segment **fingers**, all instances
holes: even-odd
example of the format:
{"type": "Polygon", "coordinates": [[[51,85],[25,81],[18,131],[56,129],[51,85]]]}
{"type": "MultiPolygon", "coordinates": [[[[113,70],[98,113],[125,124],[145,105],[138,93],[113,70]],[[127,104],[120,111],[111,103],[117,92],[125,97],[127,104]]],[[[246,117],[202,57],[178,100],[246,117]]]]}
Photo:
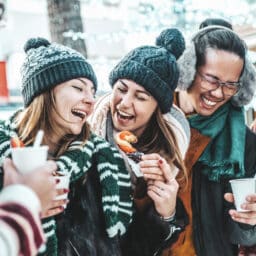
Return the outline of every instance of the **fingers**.
{"type": "Polygon", "coordinates": [[[170,184],[165,182],[153,180],[149,180],[151,181],[148,181],[148,189],[147,193],[149,197],[153,200],[155,207],[159,215],[164,216],[169,216],[175,211],[176,203],[176,199],[179,185],[178,184],[176,180],[173,180],[170,184]]]}
{"type": "Polygon", "coordinates": [[[234,203],[234,198],[232,193],[225,193],[224,195],[224,199],[229,202],[232,203],[234,203]]]}
{"type": "Polygon", "coordinates": [[[46,218],[57,215],[63,212],[65,208],[63,207],[65,206],[58,206],[60,207],[52,208],[51,209],[44,211],[46,212],[42,212],[41,217],[42,218],[46,218]]]}
{"type": "Polygon", "coordinates": [[[158,154],[155,153],[151,154],[147,154],[142,156],[142,161],[139,163],[140,169],[143,174],[145,179],[148,180],[148,179],[161,180],[161,181],[165,180],[169,182],[174,179],[174,176],[169,165],[164,158],[163,158],[158,154]]]}
{"type": "Polygon", "coordinates": [[[235,210],[234,211],[233,209],[229,211],[229,213],[231,217],[234,221],[246,224],[252,225],[256,225],[256,213],[255,211],[245,212],[239,212],[235,210]]]}
{"type": "Polygon", "coordinates": [[[53,160],[48,160],[43,166],[36,169],[36,171],[40,171],[49,173],[50,174],[51,174],[57,171],[57,166],[56,162],[52,161],[53,160]]]}
{"type": "MultiPolygon", "coordinates": [[[[68,199],[60,199],[58,200],[54,199],[51,203],[49,207],[44,211],[42,212],[41,216],[42,218],[46,218],[52,216],[62,213],[66,207],[69,201],[68,199]]],[[[62,192],[61,194],[59,190],[58,193],[60,195],[64,194],[62,192]]]]}
{"type": "Polygon", "coordinates": [[[3,165],[4,173],[4,178],[3,185],[5,186],[16,183],[20,183],[21,176],[17,171],[11,159],[9,158],[5,158],[3,165]]]}
{"type": "Polygon", "coordinates": [[[162,158],[158,161],[159,163],[159,165],[163,173],[163,175],[165,178],[167,183],[171,183],[175,178],[172,173],[171,169],[169,165],[164,158],[162,158]]]}

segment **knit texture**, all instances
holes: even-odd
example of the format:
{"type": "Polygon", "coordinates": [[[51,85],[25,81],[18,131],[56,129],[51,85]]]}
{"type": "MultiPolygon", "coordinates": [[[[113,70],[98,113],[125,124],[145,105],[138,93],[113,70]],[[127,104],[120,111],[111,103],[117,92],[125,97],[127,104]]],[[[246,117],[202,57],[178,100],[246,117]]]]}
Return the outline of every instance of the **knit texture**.
{"type": "Polygon", "coordinates": [[[68,47],[54,43],[50,44],[50,42],[42,38],[32,38],[27,41],[24,47],[26,53],[26,57],[21,69],[22,83],[22,93],[25,106],[28,106],[36,96],[51,89],[55,86],[69,80],[81,77],[87,78],[92,81],[96,91],[97,87],[97,80],[92,67],[80,53],[68,47]]]}
{"type": "Polygon", "coordinates": [[[188,119],[191,127],[196,129],[201,133],[212,138],[212,140],[208,145],[200,157],[197,164],[199,164],[202,171],[210,180],[219,182],[222,179],[239,178],[244,177],[245,172],[244,165],[244,155],[245,145],[246,127],[244,117],[244,109],[240,107],[235,107],[229,102],[228,102],[222,106],[210,116],[191,115],[188,119]]]}
{"type": "Polygon", "coordinates": [[[173,91],[176,89],[179,75],[178,67],[176,61],[185,49],[185,42],[183,37],[179,30],[175,29],[165,29],[156,40],[156,46],[144,46],[136,48],[127,54],[115,67],[111,72],[109,78],[110,85],[112,86],[116,83],[118,79],[130,79],[146,89],[157,101],[163,114],[166,113],[170,110],[173,100],[173,91]]]}
{"type": "MultiPolygon", "coordinates": [[[[85,145],[81,146],[82,141],[76,141],[72,143],[67,151],[58,159],[57,164],[61,173],[69,173],[71,178],[71,183],[81,177],[91,168],[95,168],[99,175],[102,192],[102,205],[105,218],[106,227],[106,231],[109,237],[114,237],[117,235],[122,235],[126,232],[128,225],[132,222],[133,206],[131,195],[131,185],[130,176],[125,167],[123,160],[115,147],[111,147],[109,143],[93,134],[91,134],[90,138],[85,145]],[[93,164],[92,159],[97,163],[93,164]]],[[[0,165],[2,165],[3,160],[6,156],[10,156],[10,137],[16,135],[15,126],[13,122],[14,115],[11,119],[4,122],[0,122],[0,165]]],[[[43,227],[47,240],[47,247],[45,255],[57,255],[56,225],[53,217],[51,217],[43,220],[43,227]]]]}

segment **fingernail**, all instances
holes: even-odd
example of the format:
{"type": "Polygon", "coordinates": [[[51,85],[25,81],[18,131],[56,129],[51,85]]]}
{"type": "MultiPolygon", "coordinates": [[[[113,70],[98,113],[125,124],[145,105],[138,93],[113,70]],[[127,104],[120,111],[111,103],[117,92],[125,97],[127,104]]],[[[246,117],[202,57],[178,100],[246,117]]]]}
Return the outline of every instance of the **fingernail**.
{"type": "Polygon", "coordinates": [[[56,182],[57,185],[60,181],[60,179],[57,179],[55,180],[56,182]]]}
{"type": "Polygon", "coordinates": [[[161,159],[159,159],[159,164],[162,164],[163,162],[163,160],[161,159]]]}

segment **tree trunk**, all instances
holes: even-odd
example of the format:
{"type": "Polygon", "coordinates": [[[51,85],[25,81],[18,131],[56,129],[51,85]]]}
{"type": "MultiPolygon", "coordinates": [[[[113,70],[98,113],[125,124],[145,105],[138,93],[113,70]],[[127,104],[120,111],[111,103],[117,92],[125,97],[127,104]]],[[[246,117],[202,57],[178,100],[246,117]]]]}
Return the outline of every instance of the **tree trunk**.
{"type": "Polygon", "coordinates": [[[65,32],[71,31],[74,33],[83,33],[83,25],[81,15],[80,4],[80,0],[47,0],[48,15],[49,21],[50,32],[52,41],[68,46],[78,51],[87,57],[87,52],[85,42],[83,38],[78,38],[75,40],[70,37],[64,37],[63,34],[65,32]]]}

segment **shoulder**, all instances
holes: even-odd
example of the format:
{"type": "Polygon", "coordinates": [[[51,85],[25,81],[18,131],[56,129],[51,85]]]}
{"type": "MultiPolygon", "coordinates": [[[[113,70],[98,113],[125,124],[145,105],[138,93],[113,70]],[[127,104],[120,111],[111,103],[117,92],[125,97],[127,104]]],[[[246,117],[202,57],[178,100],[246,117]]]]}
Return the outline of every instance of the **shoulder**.
{"type": "Polygon", "coordinates": [[[177,106],[173,104],[173,105],[169,113],[165,114],[164,117],[167,121],[170,126],[174,131],[177,141],[177,143],[179,147],[183,157],[184,157],[189,145],[190,141],[190,127],[188,122],[183,112],[177,106]]]}

